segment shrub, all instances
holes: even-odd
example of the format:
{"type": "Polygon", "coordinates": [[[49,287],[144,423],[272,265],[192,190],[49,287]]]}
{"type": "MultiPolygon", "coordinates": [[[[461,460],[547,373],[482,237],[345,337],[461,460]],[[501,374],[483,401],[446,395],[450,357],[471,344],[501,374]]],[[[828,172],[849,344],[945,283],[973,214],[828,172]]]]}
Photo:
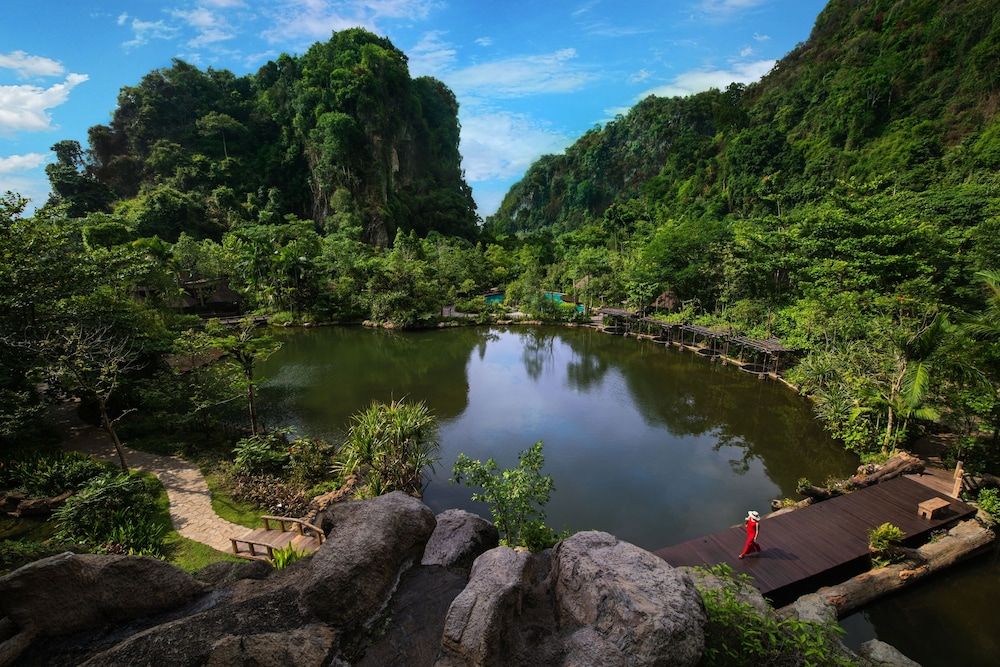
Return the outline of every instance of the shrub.
{"type": "Polygon", "coordinates": [[[344,476],[355,474],[361,481],[358,496],[363,497],[374,497],[397,490],[416,494],[422,490],[424,470],[436,464],[439,447],[437,420],[423,402],[409,403],[400,400],[389,403],[373,403],[369,408],[353,415],[346,440],[341,450],[337,471],[344,476]]]}
{"type": "Polygon", "coordinates": [[[291,443],[288,449],[288,458],[287,470],[292,483],[303,488],[307,488],[330,478],[334,450],[333,446],[322,440],[307,437],[297,439],[291,443]]]}
{"type": "Polygon", "coordinates": [[[100,552],[150,555],[161,556],[164,531],[162,525],[156,519],[157,510],[154,490],[149,482],[140,476],[107,472],[93,479],[53,514],[59,528],[56,538],[86,545],[100,552]]]}
{"type": "Polygon", "coordinates": [[[290,544],[282,548],[273,551],[273,556],[271,564],[276,570],[284,569],[293,563],[301,559],[305,556],[304,552],[297,550],[290,544]]]}
{"type": "Polygon", "coordinates": [[[869,548],[872,552],[881,553],[885,551],[891,546],[899,543],[905,537],[905,533],[898,527],[888,522],[882,524],[875,528],[869,530],[869,548]]]}
{"type": "Polygon", "coordinates": [[[223,478],[223,484],[235,500],[266,509],[269,513],[286,516],[299,516],[305,512],[309,501],[302,492],[275,475],[242,472],[234,466],[221,466],[220,471],[223,478]]]}
{"type": "Polygon", "coordinates": [[[1000,492],[994,488],[989,488],[980,490],[977,498],[977,502],[982,510],[988,513],[994,519],[1000,521],[1000,492]]]}
{"type": "Polygon", "coordinates": [[[281,472],[289,460],[286,437],[283,432],[272,432],[253,436],[239,440],[233,450],[234,460],[234,467],[241,472],[255,474],[272,474],[281,472]]]}
{"type": "Polygon", "coordinates": [[[800,620],[794,617],[779,618],[773,613],[762,614],[742,597],[742,589],[750,585],[748,574],[734,578],[732,569],[724,564],[705,569],[708,573],[722,581],[722,587],[700,590],[708,621],[705,633],[705,650],[701,664],[707,667],[744,665],[793,666],[846,666],[854,664],[839,646],[838,636],[844,632],[836,623],[827,624],[800,620]]]}
{"type": "Polygon", "coordinates": [[[33,497],[49,497],[58,495],[66,491],[77,491],[95,477],[110,470],[110,466],[81,453],[71,452],[53,456],[39,457],[11,463],[8,484],[20,488],[33,497]]]}
{"type": "Polygon", "coordinates": [[[520,453],[517,468],[499,471],[495,460],[491,458],[484,462],[470,458],[463,453],[459,455],[453,467],[453,482],[482,488],[482,492],[472,493],[472,500],[487,503],[501,536],[501,543],[510,546],[525,546],[533,550],[539,550],[552,545],[559,538],[552,530],[544,525],[544,506],[549,500],[553,486],[552,476],[540,474],[544,464],[543,443],[539,440],[530,448],[520,453]]]}

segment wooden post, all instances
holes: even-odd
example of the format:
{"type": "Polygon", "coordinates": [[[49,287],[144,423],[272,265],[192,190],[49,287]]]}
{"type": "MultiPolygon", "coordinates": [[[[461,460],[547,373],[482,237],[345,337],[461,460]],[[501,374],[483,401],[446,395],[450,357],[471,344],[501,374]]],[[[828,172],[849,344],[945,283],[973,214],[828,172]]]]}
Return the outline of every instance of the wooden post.
{"type": "Polygon", "coordinates": [[[958,461],[955,469],[954,476],[955,481],[950,495],[954,498],[959,498],[964,479],[964,470],[962,461],[958,461]]]}

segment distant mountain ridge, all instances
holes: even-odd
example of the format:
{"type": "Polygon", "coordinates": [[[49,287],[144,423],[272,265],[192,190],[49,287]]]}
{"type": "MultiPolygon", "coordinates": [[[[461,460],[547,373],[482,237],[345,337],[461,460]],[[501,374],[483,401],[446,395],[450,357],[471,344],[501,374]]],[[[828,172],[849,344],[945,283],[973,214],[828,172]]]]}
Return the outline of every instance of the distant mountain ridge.
{"type": "Polygon", "coordinates": [[[681,217],[739,217],[780,212],[801,203],[816,200],[842,179],[887,179],[902,188],[919,189],[946,179],[963,180],[1000,166],[998,110],[1000,99],[1000,3],[995,0],[832,0],[819,16],[809,39],[792,50],[760,82],[748,86],[733,84],[723,91],[712,90],[685,98],[647,98],[604,127],[587,132],[561,155],[541,157],[506,195],[497,213],[487,220],[487,228],[499,234],[550,228],[563,232],[599,219],[611,205],[637,199],[681,217]]]}

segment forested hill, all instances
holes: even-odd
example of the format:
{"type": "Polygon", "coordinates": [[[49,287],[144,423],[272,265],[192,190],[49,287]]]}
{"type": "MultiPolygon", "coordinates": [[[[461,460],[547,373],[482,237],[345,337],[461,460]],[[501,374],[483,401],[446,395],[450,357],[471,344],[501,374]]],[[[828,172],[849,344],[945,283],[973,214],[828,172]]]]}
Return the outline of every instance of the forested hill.
{"type": "Polygon", "coordinates": [[[196,238],[215,238],[243,223],[278,223],[287,215],[314,221],[322,228],[361,224],[367,241],[385,246],[398,229],[473,237],[477,233],[475,206],[461,172],[456,98],[446,86],[431,77],[410,78],[405,55],[386,40],[358,28],[335,33],[330,41],[313,45],[301,58],[283,55],[251,75],[238,77],[226,70],[202,70],[178,60],[145,76],[138,85],[123,87],[110,123],[90,128],[88,152],[70,140],[56,145],[57,163],[48,167],[54,195],[49,205],[72,217],[111,210],[126,220],[137,237],[157,236],[172,243],[183,232],[196,238]]]}
{"type": "Polygon", "coordinates": [[[995,0],[832,0],[820,15],[809,39],[783,58],[760,83],[672,99],[650,97],[637,104],[628,114],[584,135],[562,155],[542,157],[509,193],[487,226],[499,234],[543,228],[574,229],[601,218],[611,204],[632,200],[672,217],[717,219],[783,213],[800,204],[820,199],[842,180],[920,191],[936,183],[969,180],[1000,167],[1000,4],[995,0]]]}

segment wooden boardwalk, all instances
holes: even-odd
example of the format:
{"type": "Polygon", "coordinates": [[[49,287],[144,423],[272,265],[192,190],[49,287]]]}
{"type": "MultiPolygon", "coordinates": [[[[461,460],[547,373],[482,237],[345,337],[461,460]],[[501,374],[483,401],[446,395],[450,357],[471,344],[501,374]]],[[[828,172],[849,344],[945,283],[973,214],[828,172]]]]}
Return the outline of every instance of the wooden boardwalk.
{"type": "Polygon", "coordinates": [[[759,540],[762,551],[741,560],[737,558],[745,540],[745,528],[733,527],[654,552],[674,566],[708,565],[727,563],[737,573],[747,572],[760,592],[778,602],[784,602],[824,585],[835,583],[868,568],[868,530],[885,522],[892,522],[906,533],[904,544],[914,547],[933,530],[975,514],[974,508],[911,479],[901,477],[762,521],[759,540]],[[927,520],[917,516],[917,504],[933,498],[942,498],[950,502],[946,515],[934,520],[927,520]]]}

